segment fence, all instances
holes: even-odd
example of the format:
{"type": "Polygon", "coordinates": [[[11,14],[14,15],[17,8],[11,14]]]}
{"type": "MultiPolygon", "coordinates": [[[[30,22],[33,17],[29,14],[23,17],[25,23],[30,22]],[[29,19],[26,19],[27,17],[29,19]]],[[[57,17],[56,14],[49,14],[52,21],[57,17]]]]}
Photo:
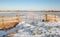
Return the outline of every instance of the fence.
{"type": "Polygon", "coordinates": [[[19,16],[17,15],[15,16],[10,17],[6,17],[2,16],[0,19],[1,20],[0,23],[0,29],[8,28],[12,27],[17,23],[19,23],[19,16]]]}
{"type": "Polygon", "coordinates": [[[47,22],[52,21],[57,22],[57,20],[56,15],[46,14],[46,20],[47,22]]]}

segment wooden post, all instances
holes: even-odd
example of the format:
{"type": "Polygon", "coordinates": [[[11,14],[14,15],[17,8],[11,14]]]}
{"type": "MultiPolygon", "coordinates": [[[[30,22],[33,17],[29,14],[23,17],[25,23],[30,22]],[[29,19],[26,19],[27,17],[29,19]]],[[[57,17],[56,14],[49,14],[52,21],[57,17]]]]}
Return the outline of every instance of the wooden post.
{"type": "Polygon", "coordinates": [[[32,15],[33,17],[33,23],[34,21],[34,15],[32,15]]]}
{"type": "Polygon", "coordinates": [[[47,18],[47,14],[45,14],[46,18],[46,21],[48,21],[47,18]]]}
{"type": "Polygon", "coordinates": [[[55,14],[55,16],[54,19],[55,17],[54,21],[57,22],[57,19],[55,14]]]}
{"type": "Polygon", "coordinates": [[[18,20],[19,23],[19,17],[20,16],[16,15],[17,18],[15,19],[18,20]]]}
{"type": "Polygon", "coordinates": [[[50,21],[48,17],[48,14],[45,14],[46,18],[46,21],[49,22],[50,21]]]}
{"type": "Polygon", "coordinates": [[[5,28],[4,23],[4,16],[2,16],[2,24],[3,28],[5,28]]]}

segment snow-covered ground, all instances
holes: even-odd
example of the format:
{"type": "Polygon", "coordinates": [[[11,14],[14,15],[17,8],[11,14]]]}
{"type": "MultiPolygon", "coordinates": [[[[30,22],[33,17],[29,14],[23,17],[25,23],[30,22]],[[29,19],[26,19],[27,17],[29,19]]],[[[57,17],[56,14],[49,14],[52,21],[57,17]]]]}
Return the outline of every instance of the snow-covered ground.
{"type": "Polygon", "coordinates": [[[18,23],[19,29],[18,31],[15,35],[14,33],[12,37],[60,37],[60,25],[57,25],[57,23],[51,22],[39,22],[38,24],[34,25],[33,25],[29,23],[26,23],[25,21],[23,22],[19,24],[18,23]]]}
{"type": "Polygon", "coordinates": [[[33,21],[29,21],[31,22],[29,23],[25,21],[20,22],[16,27],[7,31],[0,31],[0,35],[3,35],[15,37],[55,37],[53,36],[58,37],[60,37],[60,25],[58,23],[50,22],[45,22],[37,21],[39,22],[35,23],[36,21],[36,19],[33,23],[33,21]],[[9,33],[14,31],[17,30],[19,31],[15,34],[11,35],[9,35],[9,33]]]}
{"type": "MultiPolygon", "coordinates": [[[[60,37],[60,22],[56,23],[55,22],[42,22],[43,19],[44,19],[45,16],[43,15],[43,17],[37,17],[36,15],[35,17],[33,18],[33,16],[31,17],[31,16],[27,16],[27,18],[25,18],[25,16],[22,17],[22,16],[20,16],[21,20],[23,20],[14,28],[6,31],[2,31],[2,30],[0,30],[0,36],[2,36],[2,35],[6,35],[6,36],[12,36],[12,37],[60,37]],[[14,32],[15,31],[18,30],[18,32],[16,34],[13,34],[13,35],[9,35],[10,32],[14,32]]],[[[35,14],[37,14],[37,15],[40,16],[41,13],[40,12],[37,14],[37,12],[36,13],[34,12],[35,14]],[[39,14],[39,15],[38,15],[39,14]]],[[[25,15],[27,14],[24,12],[25,15]]],[[[13,14],[10,15],[13,16],[13,14]]],[[[30,14],[29,12],[28,15],[30,14]]],[[[16,15],[15,13],[14,15],[16,15]]],[[[17,13],[20,14],[20,13],[17,13]]],[[[55,14],[53,13],[53,14],[55,14]]],[[[45,12],[44,12],[45,13],[45,12]]],[[[32,13],[31,13],[32,14],[32,13]]],[[[43,13],[42,13],[43,14],[43,13]]],[[[22,15],[22,14],[21,15],[22,15]]],[[[59,15],[60,15],[60,14],[59,15]]],[[[7,15],[6,15],[7,16],[7,15]]],[[[60,18],[59,18],[60,19],[60,18]]]]}

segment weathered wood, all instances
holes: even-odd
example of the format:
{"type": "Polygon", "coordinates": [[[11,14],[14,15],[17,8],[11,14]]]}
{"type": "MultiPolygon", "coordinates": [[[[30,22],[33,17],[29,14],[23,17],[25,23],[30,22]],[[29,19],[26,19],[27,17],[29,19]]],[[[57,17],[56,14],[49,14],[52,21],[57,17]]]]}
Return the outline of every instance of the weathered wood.
{"type": "Polygon", "coordinates": [[[5,29],[3,30],[8,29],[15,27],[19,22],[19,16],[17,14],[14,18],[14,20],[12,20],[12,16],[10,21],[10,19],[3,16],[2,17],[1,19],[3,20],[0,22],[0,29],[5,29]],[[6,19],[7,19],[7,20],[6,21],[6,19]]]}
{"type": "Polygon", "coordinates": [[[48,22],[52,21],[57,22],[57,20],[56,15],[50,15],[46,14],[46,21],[48,22]]]}

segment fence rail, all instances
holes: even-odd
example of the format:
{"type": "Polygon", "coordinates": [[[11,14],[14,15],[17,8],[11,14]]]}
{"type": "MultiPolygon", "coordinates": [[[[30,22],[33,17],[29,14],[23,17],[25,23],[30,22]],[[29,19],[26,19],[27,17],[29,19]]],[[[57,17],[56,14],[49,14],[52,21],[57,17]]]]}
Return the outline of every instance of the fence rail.
{"type": "Polygon", "coordinates": [[[5,29],[15,26],[18,22],[19,24],[19,16],[17,15],[13,17],[6,17],[2,16],[0,19],[1,20],[0,25],[0,29],[5,29]]]}

